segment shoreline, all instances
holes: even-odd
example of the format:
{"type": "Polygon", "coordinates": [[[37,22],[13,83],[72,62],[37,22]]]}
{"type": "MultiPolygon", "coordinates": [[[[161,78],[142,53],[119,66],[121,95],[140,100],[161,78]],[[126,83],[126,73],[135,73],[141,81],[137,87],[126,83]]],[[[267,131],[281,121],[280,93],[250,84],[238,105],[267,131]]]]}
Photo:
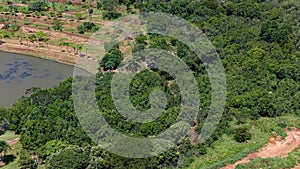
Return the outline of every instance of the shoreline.
{"type": "Polygon", "coordinates": [[[34,48],[26,46],[13,43],[11,43],[4,41],[5,42],[0,45],[0,51],[4,52],[20,54],[29,56],[39,58],[56,62],[68,65],[75,66],[78,57],[56,52],[50,50],[46,51],[38,48],[34,48]]]}
{"type": "Polygon", "coordinates": [[[98,64],[94,63],[98,61],[89,58],[83,57],[78,56],[80,55],[75,55],[71,52],[61,52],[57,50],[54,49],[58,47],[54,45],[48,45],[53,47],[52,48],[38,47],[27,46],[19,44],[16,40],[11,39],[9,40],[5,39],[5,41],[2,41],[2,44],[0,44],[0,51],[5,52],[18,54],[30,56],[55,62],[72,66],[83,70],[91,74],[97,73],[93,70],[97,70],[98,64]]]}

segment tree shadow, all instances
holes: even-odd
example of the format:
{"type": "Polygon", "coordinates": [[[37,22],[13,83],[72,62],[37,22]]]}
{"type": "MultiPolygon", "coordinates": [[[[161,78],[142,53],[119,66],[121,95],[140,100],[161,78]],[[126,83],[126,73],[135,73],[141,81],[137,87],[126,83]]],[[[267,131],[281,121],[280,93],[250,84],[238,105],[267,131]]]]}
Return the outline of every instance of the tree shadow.
{"type": "Polygon", "coordinates": [[[1,40],[0,41],[0,45],[5,44],[3,43],[7,43],[1,40]]]}
{"type": "Polygon", "coordinates": [[[14,161],[16,157],[13,155],[5,155],[3,159],[3,161],[6,165],[9,164],[9,163],[14,161]]]}

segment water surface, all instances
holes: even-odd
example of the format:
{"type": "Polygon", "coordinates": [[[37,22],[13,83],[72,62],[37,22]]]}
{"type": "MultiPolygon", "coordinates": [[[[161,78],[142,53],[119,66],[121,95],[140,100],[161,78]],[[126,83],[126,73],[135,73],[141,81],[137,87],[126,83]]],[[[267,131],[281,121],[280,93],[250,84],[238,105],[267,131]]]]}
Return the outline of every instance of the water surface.
{"type": "MultiPolygon", "coordinates": [[[[74,67],[69,65],[43,59],[25,55],[9,53],[0,51],[0,107],[8,107],[12,105],[12,103],[25,94],[26,90],[33,87],[39,87],[44,88],[51,87],[57,85],[67,77],[72,76],[74,67]]],[[[88,73],[82,70],[82,74],[86,74],[88,73]]]]}

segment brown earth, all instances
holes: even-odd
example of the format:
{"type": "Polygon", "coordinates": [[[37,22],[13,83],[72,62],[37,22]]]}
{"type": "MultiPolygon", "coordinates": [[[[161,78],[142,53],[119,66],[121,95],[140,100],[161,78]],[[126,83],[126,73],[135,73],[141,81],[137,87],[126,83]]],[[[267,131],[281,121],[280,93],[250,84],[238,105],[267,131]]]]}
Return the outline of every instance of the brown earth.
{"type": "MultiPolygon", "coordinates": [[[[26,25],[22,24],[20,28],[25,35],[36,33],[41,31],[49,35],[49,42],[50,43],[46,44],[42,42],[38,42],[32,43],[27,40],[23,38],[22,39],[23,44],[22,45],[18,39],[4,39],[0,40],[4,43],[0,43],[0,50],[10,52],[25,54],[52,60],[69,64],[75,64],[78,57],[80,53],[75,54],[74,48],[66,46],[62,47],[57,44],[58,40],[62,39],[66,39],[66,41],[76,43],[74,44],[84,45],[90,38],[86,35],[82,35],[74,33],[63,31],[55,31],[48,28],[53,26],[52,25],[53,20],[45,16],[40,16],[38,17],[31,14],[16,13],[16,14],[11,16],[14,20],[19,21],[26,19],[31,23],[30,25],[26,25]],[[31,24],[36,24],[43,25],[41,26],[36,26],[31,24]]],[[[75,21],[71,21],[67,18],[61,18],[65,28],[71,28],[76,29],[77,25],[88,20],[75,21]]],[[[111,24],[109,21],[105,21],[101,20],[101,22],[93,21],[95,23],[99,25],[108,26],[111,24]]],[[[5,17],[3,16],[11,14],[8,12],[0,12],[0,17],[5,17]]],[[[0,22],[0,28],[2,28],[4,24],[0,22]]],[[[82,50],[82,55],[84,52],[82,50]]],[[[64,15],[68,15],[67,13],[64,15]]]]}
{"type": "MultiPolygon", "coordinates": [[[[246,157],[238,161],[233,164],[230,164],[226,166],[221,168],[222,169],[233,169],[239,164],[244,164],[250,162],[250,159],[255,159],[259,157],[262,158],[273,158],[277,156],[283,157],[287,157],[288,153],[292,152],[295,148],[299,146],[300,142],[300,130],[295,128],[292,128],[292,130],[288,130],[286,127],[285,131],[287,135],[285,139],[283,140],[278,140],[278,139],[273,142],[273,139],[270,139],[268,143],[262,148],[257,152],[250,154],[246,157]]],[[[298,165],[293,169],[300,169],[300,165],[298,165]]]]}
{"type": "Polygon", "coordinates": [[[61,52],[61,47],[54,45],[49,45],[49,49],[45,48],[37,47],[33,47],[34,44],[30,43],[28,44],[31,46],[20,45],[18,41],[19,40],[7,39],[0,46],[0,50],[3,51],[15,53],[25,54],[37,57],[43,58],[60,62],[73,65],[74,64],[76,63],[76,59],[77,57],[70,53],[65,53],[61,52]]]}
{"type": "MultiPolygon", "coordinates": [[[[20,140],[21,139],[17,138],[15,139],[14,139],[7,141],[7,143],[10,147],[11,146],[18,143],[20,140]]],[[[0,161],[0,168],[5,166],[7,164],[2,161],[0,161]]]]}
{"type": "Polygon", "coordinates": [[[15,138],[17,139],[10,140],[6,143],[10,146],[15,144],[19,142],[21,140],[19,138],[15,138]]]}
{"type": "Polygon", "coordinates": [[[57,31],[53,31],[46,29],[40,28],[36,28],[29,26],[23,25],[22,28],[23,32],[27,34],[33,33],[37,33],[37,32],[41,31],[47,34],[49,34],[49,37],[50,39],[65,38],[71,41],[79,44],[83,44],[87,42],[89,38],[90,37],[82,36],[84,35],[75,34],[67,32],[60,31],[62,32],[57,31]]]}
{"type": "Polygon", "coordinates": [[[297,165],[293,168],[291,169],[300,169],[300,164],[297,165]]]}
{"type": "Polygon", "coordinates": [[[300,164],[297,165],[293,168],[291,169],[300,169],[300,164]]]}
{"type": "MultiPolygon", "coordinates": [[[[70,1],[72,2],[72,5],[77,5],[77,6],[81,5],[85,3],[87,4],[89,2],[82,2],[82,0],[47,0],[49,2],[59,2],[65,4],[69,2],[70,1]]],[[[92,1],[91,5],[94,7],[96,7],[97,6],[96,1],[92,1]]]]}

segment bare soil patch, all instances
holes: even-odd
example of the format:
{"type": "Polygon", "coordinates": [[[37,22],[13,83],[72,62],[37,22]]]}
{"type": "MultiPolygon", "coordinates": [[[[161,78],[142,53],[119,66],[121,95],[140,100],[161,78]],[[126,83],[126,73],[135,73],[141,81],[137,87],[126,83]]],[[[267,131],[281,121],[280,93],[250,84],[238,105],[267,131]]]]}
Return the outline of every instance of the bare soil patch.
{"type": "Polygon", "coordinates": [[[61,47],[53,45],[49,45],[50,50],[46,48],[40,48],[31,46],[31,47],[23,45],[18,44],[18,41],[14,40],[6,40],[4,44],[0,45],[0,50],[3,51],[30,55],[38,57],[56,61],[68,64],[72,64],[72,65],[76,63],[77,57],[70,53],[66,53],[60,52],[61,47]]]}
{"type": "Polygon", "coordinates": [[[10,145],[10,146],[15,144],[19,142],[21,140],[18,138],[11,140],[8,141],[8,145],[10,145]]]}
{"type": "Polygon", "coordinates": [[[300,164],[297,165],[293,168],[291,169],[300,169],[300,164]]]}
{"type": "MultiPolygon", "coordinates": [[[[239,164],[244,164],[250,162],[250,159],[255,159],[259,157],[262,158],[273,158],[277,156],[285,157],[297,147],[300,143],[300,130],[295,128],[291,128],[289,131],[286,127],[285,131],[287,135],[285,139],[283,140],[278,139],[274,141],[273,142],[271,138],[269,141],[266,145],[257,152],[250,154],[246,157],[240,160],[233,164],[230,164],[226,166],[221,168],[222,169],[233,169],[239,164]]],[[[300,165],[298,165],[293,169],[300,169],[300,165]]]]}

